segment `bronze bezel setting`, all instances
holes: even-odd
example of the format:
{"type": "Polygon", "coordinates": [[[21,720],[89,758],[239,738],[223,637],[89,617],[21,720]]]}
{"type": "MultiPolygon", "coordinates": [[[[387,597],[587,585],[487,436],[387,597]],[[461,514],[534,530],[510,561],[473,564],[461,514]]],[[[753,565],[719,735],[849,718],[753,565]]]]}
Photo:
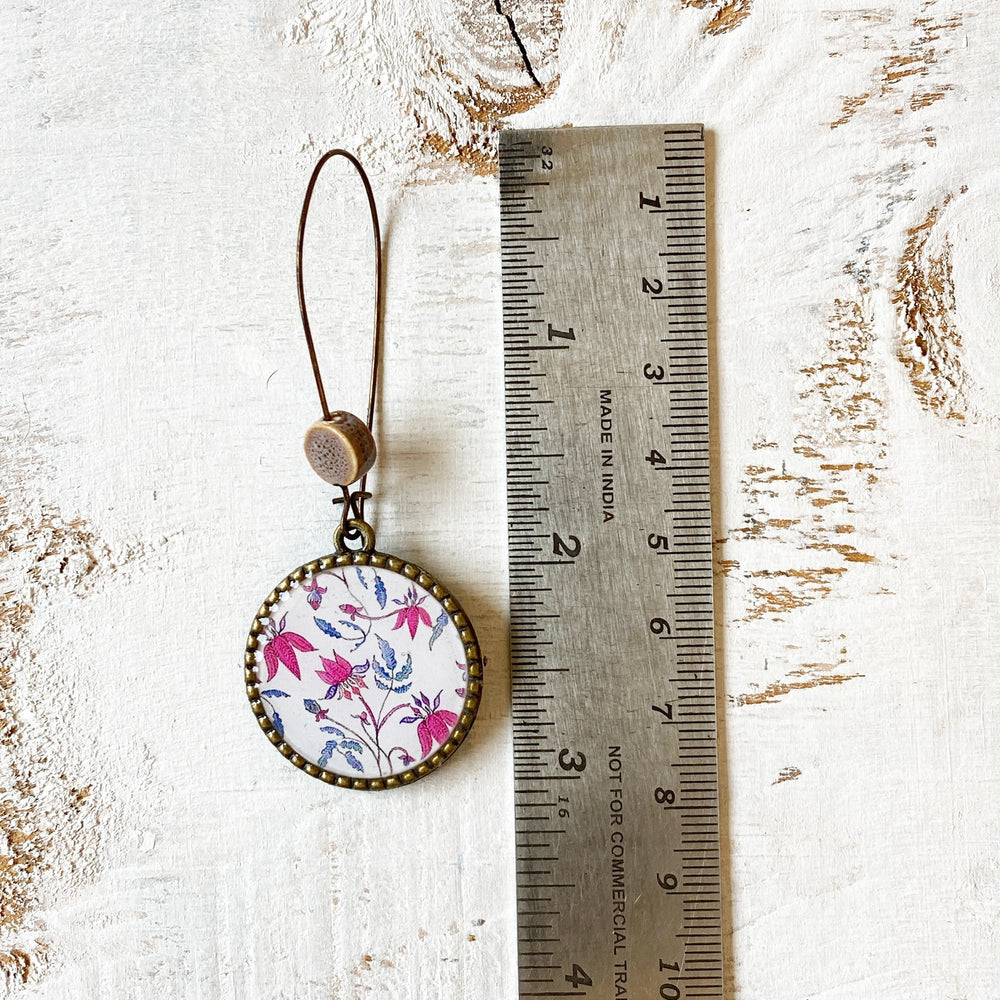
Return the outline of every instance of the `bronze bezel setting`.
{"type": "Polygon", "coordinates": [[[376,791],[409,785],[437,769],[451,757],[466,738],[476,718],[481,700],[483,673],[482,656],[474,628],[455,597],[429,574],[413,563],[382,552],[360,549],[331,554],[302,565],[286,576],[267,596],[255,615],[246,644],[244,659],[244,672],[247,696],[259,726],[272,744],[289,762],[311,776],[337,787],[376,791]],[[315,574],[343,566],[370,566],[402,575],[424,589],[442,605],[459,633],[465,653],[467,670],[466,695],[458,721],[446,741],[428,758],[396,775],[374,778],[355,778],[337,774],[322,768],[305,758],[280,735],[267,716],[259,692],[256,657],[264,628],[281,597],[315,574]]]}

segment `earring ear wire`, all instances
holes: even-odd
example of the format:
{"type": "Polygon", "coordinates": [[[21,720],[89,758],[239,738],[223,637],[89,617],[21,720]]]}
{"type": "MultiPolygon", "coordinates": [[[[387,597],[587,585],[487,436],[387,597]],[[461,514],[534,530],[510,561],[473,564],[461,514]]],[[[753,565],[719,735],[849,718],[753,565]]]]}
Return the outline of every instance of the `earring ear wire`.
{"type": "Polygon", "coordinates": [[[340,488],[341,518],[333,533],[334,551],[292,570],[265,598],[251,625],[244,658],[246,691],[258,724],[273,745],[294,765],[329,784],[360,789],[398,788],[426,775],[445,762],[465,739],[478,713],[484,667],[475,631],[456,598],[427,572],[404,559],[376,550],[374,529],[364,519],[366,477],[377,455],[372,429],[378,385],[382,332],[382,247],[374,196],[365,170],[353,155],[338,148],[323,155],[310,176],[299,221],[296,262],[299,307],[323,416],[306,431],[305,450],[310,464],[325,481],[340,488]],[[345,410],[329,410],[306,307],[302,271],[305,226],[317,179],[324,165],[337,155],[346,158],[360,175],[367,195],[375,241],[375,292],[371,374],[366,421],[345,410]]]}
{"type": "Polygon", "coordinates": [[[307,458],[315,472],[325,481],[342,488],[344,494],[334,502],[343,504],[342,526],[348,538],[358,538],[357,532],[349,526],[350,519],[364,521],[367,475],[376,460],[377,448],[372,429],[376,402],[382,340],[383,290],[383,254],[377,207],[370,181],[362,165],[354,155],[344,149],[334,149],[324,154],[317,163],[308,182],[299,219],[296,255],[296,281],[300,314],[323,416],[307,429],[304,445],[307,458]],[[366,421],[345,410],[330,411],[307,311],[303,274],[304,239],[307,219],[317,181],[325,165],[337,156],[346,159],[353,167],[363,183],[370,212],[374,241],[375,286],[370,378],[366,421]],[[360,488],[352,493],[348,487],[360,480],[360,488]]]}

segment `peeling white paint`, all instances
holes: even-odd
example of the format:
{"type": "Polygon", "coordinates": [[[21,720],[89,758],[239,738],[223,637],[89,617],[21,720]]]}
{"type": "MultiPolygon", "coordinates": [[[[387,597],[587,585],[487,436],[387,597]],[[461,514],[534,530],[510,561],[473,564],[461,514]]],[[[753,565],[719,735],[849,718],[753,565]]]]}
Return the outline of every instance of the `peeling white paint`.
{"type": "MultiPolygon", "coordinates": [[[[0,14],[5,87],[0,273],[0,531],[18,550],[0,549],[0,652],[10,673],[0,694],[12,726],[0,760],[2,903],[25,900],[21,917],[0,929],[0,965],[10,997],[399,998],[516,996],[506,618],[497,192],[490,135],[509,113],[522,125],[705,121],[712,167],[719,565],[721,598],[731,996],[780,1000],[937,995],[992,1000],[1000,972],[997,735],[998,568],[994,200],[1000,136],[993,112],[1000,37],[987,4],[917,0],[871,9],[816,2],[756,4],[724,34],[707,31],[727,5],[654,2],[504,3],[546,92],[540,95],[495,4],[365,2],[184,5],[158,0],[141,8],[9,9],[0,14]],[[375,508],[380,542],[428,568],[463,599],[487,655],[486,699],[469,743],[440,773],[396,795],[340,795],[287,766],[256,731],[242,691],[241,648],[263,588],[330,546],[331,498],[301,456],[301,436],[317,411],[294,298],[294,231],[308,169],[322,148],[353,147],[371,167],[387,236],[386,356],[375,508]],[[914,228],[962,186],[935,223],[931,257],[950,247],[954,327],[961,337],[967,419],[945,419],[923,406],[900,356],[899,270],[914,228]],[[754,571],[847,568],[806,603],[755,615],[754,571]],[[876,429],[855,430],[823,370],[860,373],[878,400],[876,429]],[[822,480],[819,494],[785,480],[749,496],[748,466],[822,480]],[[846,360],[836,330],[857,314],[867,326],[863,361],[846,360]],[[33,871],[6,867],[36,830],[42,852],[33,871]],[[842,550],[805,548],[840,523],[829,539],[875,558],[853,563],[842,550]],[[748,516],[796,524],[740,535],[748,516]]],[[[312,248],[321,351],[352,402],[364,373],[369,301],[367,234],[336,234],[355,202],[326,187],[329,238],[312,248]]]]}

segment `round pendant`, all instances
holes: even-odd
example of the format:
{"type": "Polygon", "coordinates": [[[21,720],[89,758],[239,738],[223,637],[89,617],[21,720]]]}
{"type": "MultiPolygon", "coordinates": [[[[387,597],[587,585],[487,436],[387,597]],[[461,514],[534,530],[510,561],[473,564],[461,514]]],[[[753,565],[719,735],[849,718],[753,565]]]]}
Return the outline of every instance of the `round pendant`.
{"type": "Polygon", "coordinates": [[[481,695],[482,661],[474,630],[454,597],[423,570],[397,557],[373,550],[374,537],[367,525],[353,521],[365,530],[362,550],[344,550],[341,532],[334,538],[341,550],[300,567],[279,583],[259,608],[246,643],[245,666],[246,691],[262,731],[291,763],[321,780],[344,787],[375,790],[409,784],[441,765],[461,744],[475,720],[481,695]]]}

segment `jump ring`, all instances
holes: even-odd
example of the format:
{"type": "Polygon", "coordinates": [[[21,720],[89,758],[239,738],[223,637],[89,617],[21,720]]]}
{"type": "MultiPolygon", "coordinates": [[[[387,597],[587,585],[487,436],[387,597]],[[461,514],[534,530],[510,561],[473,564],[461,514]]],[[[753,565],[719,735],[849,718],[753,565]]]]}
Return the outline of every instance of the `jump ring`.
{"type": "Polygon", "coordinates": [[[351,518],[345,524],[341,523],[336,526],[333,535],[335,550],[338,554],[344,554],[348,552],[358,552],[369,553],[374,550],[375,542],[375,534],[373,528],[366,521],[351,518]],[[349,548],[345,542],[352,537],[360,537],[362,541],[361,545],[355,549],[349,548]]]}

